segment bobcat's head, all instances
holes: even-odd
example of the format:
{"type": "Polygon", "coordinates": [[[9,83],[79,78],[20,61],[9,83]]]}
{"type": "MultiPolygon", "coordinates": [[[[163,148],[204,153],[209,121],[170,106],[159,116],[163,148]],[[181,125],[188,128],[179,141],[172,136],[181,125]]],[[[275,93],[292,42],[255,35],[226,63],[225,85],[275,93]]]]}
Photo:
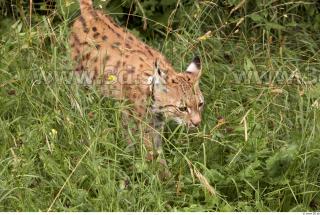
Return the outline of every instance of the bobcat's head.
{"type": "Polygon", "coordinates": [[[201,63],[199,57],[195,57],[191,63],[188,67],[185,72],[179,73],[172,72],[166,71],[161,69],[157,61],[155,65],[155,70],[153,78],[153,111],[156,113],[161,113],[168,119],[172,119],[179,124],[184,124],[190,127],[195,127],[199,125],[201,121],[201,113],[203,109],[204,103],[204,98],[199,87],[199,81],[201,74],[201,63]]]}

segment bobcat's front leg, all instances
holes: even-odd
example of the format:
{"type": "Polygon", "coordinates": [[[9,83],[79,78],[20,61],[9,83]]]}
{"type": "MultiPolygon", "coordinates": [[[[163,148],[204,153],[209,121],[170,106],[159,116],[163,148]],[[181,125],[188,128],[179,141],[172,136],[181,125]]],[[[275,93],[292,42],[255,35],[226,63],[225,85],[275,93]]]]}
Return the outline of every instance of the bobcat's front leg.
{"type": "Polygon", "coordinates": [[[156,158],[157,161],[160,165],[160,169],[159,176],[162,180],[171,177],[171,172],[170,172],[163,152],[162,143],[162,137],[164,126],[164,120],[162,115],[158,114],[157,114],[153,116],[153,129],[154,127],[153,136],[153,154],[156,158]]]}
{"type": "Polygon", "coordinates": [[[147,155],[147,159],[150,160],[154,160],[161,155],[163,151],[162,148],[162,133],[164,125],[163,121],[162,121],[160,116],[153,116],[150,120],[144,133],[144,144],[148,154],[147,155]]]}
{"type": "Polygon", "coordinates": [[[163,116],[159,114],[155,114],[152,119],[153,129],[153,151],[156,156],[162,155],[163,152],[162,147],[162,136],[164,125],[163,116]]]}

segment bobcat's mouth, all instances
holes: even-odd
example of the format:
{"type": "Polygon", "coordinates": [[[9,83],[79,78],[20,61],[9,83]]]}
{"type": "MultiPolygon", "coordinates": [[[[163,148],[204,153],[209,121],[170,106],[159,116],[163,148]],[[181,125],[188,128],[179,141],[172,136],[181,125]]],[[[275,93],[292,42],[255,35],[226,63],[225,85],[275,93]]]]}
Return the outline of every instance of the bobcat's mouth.
{"type": "Polygon", "coordinates": [[[199,126],[194,125],[192,122],[186,122],[182,119],[178,117],[174,117],[173,120],[173,121],[177,123],[178,125],[185,126],[189,129],[193,130],[198,128],[199,126]]]}

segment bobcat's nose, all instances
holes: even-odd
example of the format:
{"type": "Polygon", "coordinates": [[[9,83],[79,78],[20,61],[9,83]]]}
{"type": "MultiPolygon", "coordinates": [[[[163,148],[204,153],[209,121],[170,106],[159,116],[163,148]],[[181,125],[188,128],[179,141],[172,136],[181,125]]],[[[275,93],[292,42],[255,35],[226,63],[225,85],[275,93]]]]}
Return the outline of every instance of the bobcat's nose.
{"type": "Polygon", "coordinates": [[[201,118],[200,115],[195,115],[197,116],[192,117],[191,122],[193,126],[198,127],[199,126],[201,122],[201,118]]]}

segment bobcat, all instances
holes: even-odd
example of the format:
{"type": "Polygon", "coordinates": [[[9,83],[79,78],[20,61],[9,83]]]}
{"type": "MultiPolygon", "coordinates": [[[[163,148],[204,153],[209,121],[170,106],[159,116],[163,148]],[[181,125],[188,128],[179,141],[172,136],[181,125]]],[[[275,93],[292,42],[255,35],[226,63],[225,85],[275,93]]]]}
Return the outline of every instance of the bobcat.
{"type": "Polygon", "coordinates": [[[199,87],[199,80],[201,73],[201,63],[199,57],[195,57],[188,67],[185,72],[177,73],[167,59],[158,51],[150,47],[125,29],[118,26],[109,16],[105,15],[100,11],[93,9],[92,0],[80,0],[80,5],[81,15],[73,22],[72,31],[70,37],[71,55],[76,64],[75,71],[76,75],[84,76],[87,83],[97,86],[103,95],[119,99],[124,99],[129,101],[133,104],[134,114],[140,119],[146,119],[146,116],[150,115],[152,119],[148,121],[153,131],[146,142],[146,146],[154,152],[160,153],[161,149],[161,133],[166,119],[171,119],[175,121],[179,124],[185,124],[190,127],[195,127],[199,125],[201,121],[201,114],[204,104],[204,99],[199,87]]]}

